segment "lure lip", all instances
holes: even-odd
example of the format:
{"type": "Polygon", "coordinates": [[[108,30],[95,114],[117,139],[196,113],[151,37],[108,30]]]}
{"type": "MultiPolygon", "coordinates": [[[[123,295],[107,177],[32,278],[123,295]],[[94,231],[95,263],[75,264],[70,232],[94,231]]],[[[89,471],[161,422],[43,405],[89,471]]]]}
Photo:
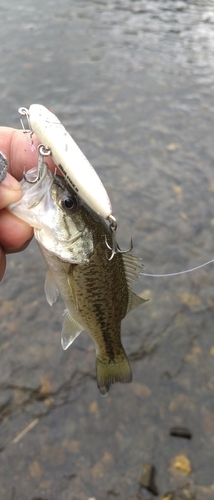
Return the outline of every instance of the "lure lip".
{"type": "Polygon", "coordinates": [[[112,208],[110,200],[106,190],[99,176],[81,150],[57,117],[49,109],[42,105],[38,104],[32,104],[29,109],[27,117],[30,125],[31,133],[34,132],[45,147],[50,149],[53,160],[71,187],[93,211],[105,219],[108,219],[112,214],[112,208]]]}

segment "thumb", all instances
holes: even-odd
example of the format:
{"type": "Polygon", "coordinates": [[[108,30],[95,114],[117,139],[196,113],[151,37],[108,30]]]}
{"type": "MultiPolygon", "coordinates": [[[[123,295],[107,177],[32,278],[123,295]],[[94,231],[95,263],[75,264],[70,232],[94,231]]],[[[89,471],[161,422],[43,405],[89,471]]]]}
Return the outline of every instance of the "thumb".
{"type": "Polygon", "coordinates": [[[0,209],[1,209],[12,203],[16,202],[20,200],[22,196],[22,190],[20,185],[18,181],[8,173],[7,174],[4,180],[0,184],[0,209]]]}

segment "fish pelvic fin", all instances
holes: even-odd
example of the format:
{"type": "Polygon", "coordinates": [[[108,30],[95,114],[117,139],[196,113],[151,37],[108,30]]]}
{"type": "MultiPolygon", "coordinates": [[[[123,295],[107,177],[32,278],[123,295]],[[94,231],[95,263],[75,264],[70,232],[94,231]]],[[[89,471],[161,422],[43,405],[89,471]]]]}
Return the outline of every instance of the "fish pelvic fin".
{"type": "Polygon", "coordinates": [[[125,352],[123,348],[119,356],[112,360],[103,357],[97,356],[96,363],[96,370],[97,382],[98,388],[102,396],[106,396],[107,395],[112,384],[116,382],[125,383],[130,383],[132,380],[132,374],[129,362],[125,352]]]}
{"type": "Polygon", "coordinates": [[[51,307],[55,301],[56,303],[57,298],[59,294],[59,291],[53,275],[49,269],[48,268],[46,275],[45,283],[44,288],[46,296],[47,302],[48,302],[51,307]]]}
{"type": "Polygon", "coordinates": [[[63,326],[61,334],[61,343],[63,350],[66,350],[83,330],[83,328],[76,320],[71,317],[67,309],[65,309],[64,314],[64,319],[63,326]]]}

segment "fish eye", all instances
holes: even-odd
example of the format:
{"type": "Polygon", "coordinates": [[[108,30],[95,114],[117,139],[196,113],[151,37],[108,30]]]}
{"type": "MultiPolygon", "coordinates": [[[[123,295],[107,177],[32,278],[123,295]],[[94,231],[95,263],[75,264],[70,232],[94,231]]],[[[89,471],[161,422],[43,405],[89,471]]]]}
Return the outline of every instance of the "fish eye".
{"type": "Polygon", "coordinates": [[[74,205],[74,201],[70,198],[68,198],[64,200],[64,202],[65,208],[70,209],[72,209],[74,205]]]}
{"type": "Polygon", "coordinates": [[[75,196],[71,196],[65,195],[63,199],[62,200],[62,208],[63,208],[67,211],[74,212],[76,210],[77,206],[77,201],[75,196]]]}

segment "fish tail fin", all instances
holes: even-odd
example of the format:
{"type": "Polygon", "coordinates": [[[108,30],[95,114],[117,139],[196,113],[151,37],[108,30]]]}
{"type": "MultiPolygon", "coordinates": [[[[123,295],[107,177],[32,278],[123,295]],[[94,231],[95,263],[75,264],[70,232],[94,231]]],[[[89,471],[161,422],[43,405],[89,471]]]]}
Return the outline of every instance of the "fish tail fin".
{"type": "Polygon", "coordinates": [[[127,383],[132,382],[132,374],[129,362],[125,352],[122,347],[121,353],[116,357],[112,360],[106,359],[108,358],[98,356],[96,360],[96,368],[97,382],[98,388],[102,396],[106,396],[107,395],[112,384],[116,382],[127,383]]]}

